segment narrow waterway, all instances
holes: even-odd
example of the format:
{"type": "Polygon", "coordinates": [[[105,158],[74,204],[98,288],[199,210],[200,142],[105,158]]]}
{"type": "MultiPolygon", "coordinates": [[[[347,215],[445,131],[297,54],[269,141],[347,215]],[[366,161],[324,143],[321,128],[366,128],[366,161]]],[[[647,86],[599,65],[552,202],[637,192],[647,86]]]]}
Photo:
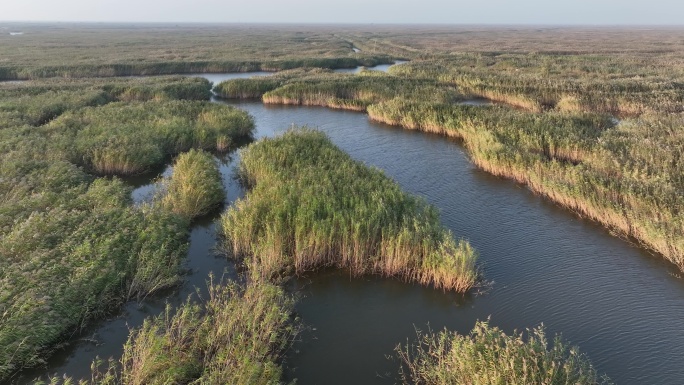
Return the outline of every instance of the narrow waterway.
{"type": "Polygon", "coordinates": [[[673,266],[614,236],[597,224],[583,219],[540,198],[519,185],[484,173],[473,166],[459,143],[441,137],[368,122],[366,114],[311,107],[274,106],[257,103],[236,103],[255,117],[258,129],[266,127],[284,130],[292,124],[316,127],[327,133],[338,146],[355,158],[382,169],[408,192],[419,195],[440,209],[443,223],[457,236],[468,239],[480,253],[484,276],[493,283],[486,294],[461,297],[439,291],[382,279],[350,280],[347,275],[338,273],[316,274],[297,282],[303,296],[297,307],[300,316],[311,327],[287,359],[291,376],[298,378],[298,384],[391,384],[399,363],[386,359],[396,345],[415,335],[414,328],[439,330],[444,327],[464,333],[469,331],[477,320],[487,320],[509,332],[545,324],[551,335],[558,333],[589,355],[600,371],[606,373],[619,384],[663,384],[680,383],[684,358],[684,330],[680,327],[684,314],[684,284],[673,266]]]}
{"type": "MultiPolygon", "coordinates": [[[[486,293],[461,296],[385,279],[352,279],[340,272],[317,273],[298,280],[291,287],[300,297],[296,312],[309,327],[287,356],[288,376],[301,385],[326,384],[393,384],[399,363],[388,359],[396,345],[414,337],[416,328],[451,329],[467,334],[477,320],[491,319],[491,323],[509,332],[545,323],[549,334],[562,333],[565,339],[587,353],[600,372],[608,374],[617,384],[680,384],[684,360],[684,331],[680,324],[684,316],[684,284],[673,266],[614,236],[595,223],[581,219],[509,181],[491,176],[473,167],[460,143],[442,137],[371,123],[365,114],[314,107],[264,105],[258,102],[228,103],[249,112],[255,119],[258,137],[276,135],[297,124],[324,130],[336,144],[353,157],[383,170],[407,191],[421,196],[440,209],[443,223],[457,236],[468,239],[480,253],[483,273],[491,284],[486,293]]],[[[178,303],[197,287],[203,287],[209,271],[231,274],[231,265],[211,252],[216,238],[210,217],[193,228],[187,266],[192,271],[183,287],[166,298],[146,300],[142,305],[130,304],[120,318],[105,321],[93,329],[93,340],[85,340],[58,356],[45,373],[65,373],[78,377],[87,375],[92,356],[118,355],[128,332],[124,325],[138,326],[145,315],[158,313],[165,302],[178,303]],[[112,338],[104,337],[110,329],[112,338]]],[[[220,159],[229,202],[244,194],[231,175],[239,154],[220,159]]],[[[150,179],[138,182],[136,201],[151,192],[150,179]]]]}

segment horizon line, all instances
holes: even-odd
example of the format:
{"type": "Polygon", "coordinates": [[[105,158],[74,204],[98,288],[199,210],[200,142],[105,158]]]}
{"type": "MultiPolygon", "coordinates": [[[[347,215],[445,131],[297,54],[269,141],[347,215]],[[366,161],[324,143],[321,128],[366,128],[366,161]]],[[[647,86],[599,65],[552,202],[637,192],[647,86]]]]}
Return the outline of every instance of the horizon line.
{"type": "Polygon", "coordinates": [[[533,27],[680,27],[684,27],[684,23],[679,24],[627,23],[554,23],[550,24],[538,23],[491,23],[487,22],[471,23],[450,23],[428,22],[309,22],[296,22],[280,21],[276,22],[254,21],[243,22],[235,21],[107,21],[85,20],[0,20],[0,23],[62,24],[115,24],[144,25],[148,24],[163,25],[175,25],[179,24],[188,25],[282,25],[293,26],[300,25],[304,26],[309,25],[316,26],[329,25],[352,26],[433,26],[456,27],[460,26],[473,27],[490,27],[494,26],[507,27],[518,27],[522,26],[533,27]]]}

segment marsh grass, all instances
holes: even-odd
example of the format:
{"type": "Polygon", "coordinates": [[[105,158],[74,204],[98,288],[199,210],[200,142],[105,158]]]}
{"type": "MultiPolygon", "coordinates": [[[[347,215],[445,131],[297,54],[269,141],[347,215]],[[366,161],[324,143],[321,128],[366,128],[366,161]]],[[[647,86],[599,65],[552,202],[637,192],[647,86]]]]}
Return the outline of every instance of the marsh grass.
{"type": "MultiPolygon", "coordinates": [[[[211,127],[224,127],[222,110],[183,116],[151,106],[191,106],[174,100],[208,100],[210,86],[206,80],[158,77],[153,79],[72,79],[76,77],[266,70],[281,71],[277,86],[268,80],[228,83],[226,97],[251,97],[271,93],[276,99],[368,111],[376,120],[461,138],[478,166],[494,174],[511,178],[587,217],[593,218],[663,254],[684,270],[682,137],[684,47],[681,29],[426,27],[340,27],[331,33],[331,26],[247,27],[195,26],[114,27],[31,25],[21,40],[0,34],[0,79],[54,78],[20,84],[0,83],[0,315],[0,382],[18,368],[40,365],[55,347],[96,318],[107,314],[128,298],[139,298],[178,281],[178,264],[187,244],[187,220],[157,206],[130,208],[129,190],[119,182],[93,178],[76,165],[94,172],[98,163],[104,172],[139,172],[192,147],[226,149],[234,145],[234,135],[211,127]],[[391,68],[389,75],[369,73],[346,77],[312,69],[287,71],[299,66],[350,67],[390,62],[390,56],[411,59],[411,63],[391,68]],[[503,107],[459,108],[452,104],[470,96],[486,96],[518,107],[517,111],[503,107]],[[150,105],[148,115],[128,126],[127,114],[150,105]],[[623,119],[619,124],[605,124],[610,115],[623,119]],[[89,125],[77,117],[89,115],[97,125],[89,125]],[[362,49],[362,54],[350,53],[352,46],[362,49]]],[[[403,251],[433,247],[443,230],[432,230],[430,209],[419,209],[385,183],[373,201],[377,207],[364,208],[353,195],[325,201],[299,201],[294,191],[306,191],[316,197],[337,184],[311,171],[299,186],[287,181],[269,193],[262,182],[253,189],[266,198],[241,203],[254,218],[239,234],[262,234],[240,247],[273,250],[269,259],[250,258],[256,267],[278,275],[321,266],[349,264],[369,273],[380,267],[405,279],[421,279],[416,262],[380,257],[354,265],[355,257],[380,250],[403,251]],[[379,209],[388,198],[399,218],[379,209]],[[377,226],[395,226],[386,239],[377,226]],[[404,218],[418,218],[415,232],[404,218]],[[345,213],[353,213],[374,214],[361,220],[345,213]],[[351,257],[340,262],[340,249],[351,257]],[[415,233],[431,235],[418,240],[415,233]]],[[[465,248],[467,244],[446,240],[447,249],[465,248]]],[[[262,169],[266,181],[278,173],[262,169]]]]}
{"type": "Polygon", "coordinates": [[[206,214],[218,207],[223,203],[225,193],[223,187],[221,175],[212,155],[206,152],[194,149],[180,155],[174,163],[172,176],[162,181],[162,187],[159,193],[159,202],[165,209],[189,219],[193,219],[206,214]]]}
{"type": "Polygon", "coordinates": [[[0,321],[0,377],[5,378],[15,370],[40,364],[56,345],[92,321],[107,314],[129,298],[140,298],[178,283],[180,263],[187,247],[188,225],[181,217],[151,208],[140,210],[129,206],[128,190],[120,182],[97,180],[89,185],[77,186],[71,191],[61,191],[59,196],[43,197],[44,202],[32,200],[41,209],[24,216],[20,214],[12,225],[6,227],[0,240],[1,268],[0,285],[2,317],[0,321]]]}
{"type": "Polygon", "coordinates": [[[631,119],[615,125],[608,116],[583,113],[550,113],[536,114],[506,109],[419,103],[396,100],[371,106],[368,110],[371,119],[408,128],[437,133],[462,139],[474,162],[483,169],[493,174],[513,179],[528,186],[532,190],[553,200],[584,216],[601,223],[661,254],[680,268],[684,270],[684,225],[680,214],[684,208],[684,201],[680,192],[684,186],[680,159],[684,142],[682,118],[679,114],[673,115],[646,114],[637,119],[631,119]]]}
{"type": "Polygon", "coordinates": [[[11,87],[0,87],[0,129],[23,125],[40,126],[46,124],[68,111],[72,111],[85,107],[98,107],[115,101],[144,101],[155,100],[159,101],[180,100],[209,100],[211,84],[205,79],[174,77],[160,77],[153,79],[132,78],[124,79],[90,79],[74,80],[54,79],[21,84],[11,87]]]}
{"type": "Polygon", "coordinates": [[[249,115],[232,107],[205,102],[191,101],[148,101],[137,103],[112,103],[96,108],[85,108],[65,113],[44,128],[49,134],[60,137],[63,151],[72,162],[83,166],[95,173],[125,175],[138,174],[160,164],[170,156],[194,148],[211,150],[216,149],[225,151],[239,138],[250,137],[255,126],[249,115]]]}
{"type": "Polygon", "coordinates": [[[327,28],[300,26],[256,29],[240,26],[181,26],[177,25],[139,26],[128,28],[101,25],[59,26],[33,24],[21,28],[27,32],[21,41],[0,34],[0,57],[5,59],[0,65],[0,79],[6,80],[19,79],[103,77],[192,73],[246,72],[255,71],[277,71],[303,67],[351,68],[363,65],[369,66],[391,62],[391,58],[383,53],[372,54],[368,53],[356,54],[351,51],[349,42],[330,33],[327,28]]]}
{"type": "Polygon", "coordinates": [[[353,276],[372,273],[435,286],[445,290],[465,292],[477,282],[476,251],[464,240],[457,241],[440,223],[437,211],[423,201],[401,191],[400,187],[380,171],[357,162],[333,145],[325,135],[316,131],[303,129],[291,131],[276,139],[263,139],[244,150],[241,158],[240,175],[244,183],[251,188],[246,197],[238,201],[221,217],[221,232],[224,238],[224,251],[245,263],[267,280],[327,267],[347,268],[353,276]]]}
{"type": "Polygon", "coordinates": [[[312,105],[360,111],[364,111],[370,105],[398,97],[402,97],[419,100],[431,100],[437,102],[448,103],[457,101],[461,96],[454,88],[447,86],[440,86],[432,80],[420,79],[404,79],[373,71],[366,71],[355,75],[339,74],[331,74],[300,79],[296,78],[283,83],[280,87],[264,93],[262,99],[264,103],[274,104],[312,105]]]}
{"type": "MultiPolygon", "coordinates": [[[[188,246],[189,219],[157,204],[133,207],[130,197],[131,189],[115,178],[97,178],[72,162],[80,151],[107,165],[113,159],[118,161],[117,171],[163,161],[165,155],[195,147],[217,148],[232,145],[232,140],[250,134],[253,127],[251,119],[246,113],[189,100],[170,101],[165,98],[193,98],[209,92],[209,82],[176,78],[162,78],[151,80],[129,79],[105,82],[96,80],[34,82],[0,89],[0,240],[0,347],[0,380],[5,380],[17,370],[42,365],[56,347],[78,334],[94,320],[110,315],[128,300],[139,300],[178,283],[180,279],[180,266],[188,246]],[[141,88],[157,91],[139,93],[135,98],[148,101],[118,101],[130,88],[141,88]]],[[[179,201],[197,201],[190,190],[174,189],[179,201]]],[[[211,189],[207,200],[216,199],[217,193],[211,189]]]]}
{"type": "Polygon", "coordinates": [[[511,74],[496,75],[472,58],[460,58],[466,63],[470,60],[489,77],[504,76],[520,89],[506,85],[506,95],[523,96],[515,100],[485,92],[497,92],[497,82],[484,77],[469,80],[461,72],[474,70],[455,66],[459,59],[409,63],[391,68],[391,74],[349,75],[322,75],[288,79],[279,87],[263,94],[264,103],[317,105],[355,110],[365,110],[373,120],[406,128],[444,135],[462,139],[476,165],[492,174],[513,179],[581,215],[600,222],[623,236],[630,238],[659,253],[684,270],[684,227],[680,213],[684,207],[680,192],[684,187],[679,159],[683,148],[681,114],[666,107],[681,104],[682,93],[673,84],[643,83],[633,79],[616,81],[611,84],[600,83],[545,85],[554,89],[537,91],[536,81],[529,79],[518,80],[511,74]],[[473,95],[490,97],[508,104],[498,106],[466,106],[457,103],[473,95]],[[636,111],[601,107],[627,95],[642,106],[636,111]],[[588,101],[585,108],[575,96],[554,100],[567,87],[588,101]],[[616,124],[613,113],[638,114],[616,124]],[[669,102],[655,103],[666,95],[669,102]]]}
{"type": "Polygon", "coordinates": [[[91,379],[77,382],[71,379],[53,378],[50,384],[112,385],[183,384],[220,384],[273,385],[282,383],[282,355],[297,335],[299,328],[298,320],[293,317],[294,300],[279,287],[263,282],[241,285],[234,283],[224,285],[210,284],[208,298],[201,301],[188,301],[177,309],[167,308],[165,313],[159,316],[146,319],[140,328],[131,331],[119,362],[112,361],[103,369],[96,369],[103,363],[95,360],[91,379]]]}
{"type": "Polygon", "coordinates": [[[266,92],[271,91],[282,86],[292,80],[303,81],[309,79],[317,79],[328,76],[334,76],[332,71],[320,68],[298,68],[296,69],[284,70],[268,76],[257,76],[246,79],[233,79],[222,82],[214,86],[213,91],[219,97],[230,99],[248,99],[261,98],[266,92]]]}
{"type": "Polygon", "coordinates": [[[552,342],[548,340],[543,326],[529,330],[525,333],[506,334],[498,328],[489,326],[489,322],[478,322],[468,336],[463,336],[449,331],[417,333],[417,342],[396,348],[397,355],[402,363],[401,377],[404,384],[427,385],[449,385],[464,384],[493,385],[498,384],[521,385],[580,385],[611,384],[610,379],[599,376],[586,356],[580,353],[576,347],[569,347],[557,335],[552,342]]]}

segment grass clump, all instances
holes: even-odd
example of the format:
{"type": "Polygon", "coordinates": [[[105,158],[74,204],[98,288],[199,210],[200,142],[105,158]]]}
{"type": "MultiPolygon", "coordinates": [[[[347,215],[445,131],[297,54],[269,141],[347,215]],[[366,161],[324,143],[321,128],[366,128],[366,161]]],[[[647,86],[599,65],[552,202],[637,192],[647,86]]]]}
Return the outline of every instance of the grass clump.
{"type": "MultiPolygon", "coordinates": [[[[145,320],[141,328],[131,331],[120,362],[110,361],[108,370],[97,370],[98,362],[93,363],[92,379],[79,381],[80,385],[95,384],[139,385],[144,384],[220,384],[275,385],[281,383],[282,369],[280,363],[283,354],[297,334],[298,326],[292,317],[294,302],[280,287],[263,282],[241,285],[234,283],[209,286],[209,298],[204,302],[197,303],[189,300],[177,309],[167,308],[165,314],[145,320]]],[[[59,378],[54,378],[50,384],[62,383],[59,378]]],[[[74,383],[67,379],[63,383],[74,383]]]]}
{"type": "Polygon", "coordinates": [[[166,316],[147,321],[140,330],[134,332],[126,345],[122,361],[123,367],[122,384],[155,384],[196,382],[201,383],[245,384],[278,384],[283,372],[277,361],[292,339],[295,331],[289,323],[294,304],[280,288],[264,283],[260,283],[241,288],[236,285],[210,286],[209,299],[204,305],[188,303],[181,307],[172,318],[167,311],[166,316]]]}
{"type": "Polygon", "coordinates": [[[454,87],[444,86],[439,86],[437,82],[427,79],[409,79],[401,78],[374,71],[365,71],[356,75],[338,74],[323,74],[316,76],[293,78],[285,82],[281,86],[263,94],[263,103],[274,104],[308,105],[323,106],[341,109],[363,111],[370,105],[402,96],[413,99],[422,100],[432,100],[446,103],[458,101],[461,96],[454,87]]]}
{"type": "Polygon", "coordinates": [[[48,134],[60,137],[64,153],[72,162],[83,166],[97,174],[114,174],[121,175],[142,173],[161,163],[170,156],[193,148],[227,150],[237,139],[251,136],[254,126],[252,119],[248,114],[233,107],[206,102],[188,101],[149,101],[140,103],[113,103],[97,108],[84,108],[66,113],[45,127],[48,134]]]}
{"type": "Polygon", "coordinates": [[[214,86],[213,91],[216,95],[223,98],[238,99],[247,99],[260,98],[266,93],[282,86],[292,79],[299,81],[306,79],[315,79],[324,76],[330,76],[334,73],[330,70],[319,68],[298,68],[296,69],[284,70],[269,76],[255,76],[248,79],[233,79],[222,82],[214,86]]]}
{"type": "Polygon", "coordinates": [[[498,328],[489,326],[488,322],[478,322],[467,337],[447,331],[436,333],[418,333],[418,341],[415,345],[398,346],[396,350],[402,363],[401,377],[404,384],[427,385],[454,385],[461,384],[494,385],[499,384],[522,385],[557,385],[566,384],[581,385],[610,384],[610,379],[599,376],[586,356],[580,353],[576,347],[569,347],[557,336],[550,347],[543,326],[527,331],[526,335],[515,333],[509,336],[498,328]]]}
{"type": "MultiPolygon", "coordinates": [[[[174,85],[182,88],[189,84],[191,89],[198,85],[208,90],[208,83],[166,79],[140,81],[131,79],[119,81],[57,81],[39,82],[1,89],[0,120],[0,246],[0,347],[0,381],[5,380],[18,370],[42,365],[56,347],[78,334],[94,320],[109,315],[130,299],[139,299],[179,283],[181,270],[180,266],[188,246],[189,219],[160,204],[133,207],[130,196],[132,190],[117,179],[97,178],[70,161],[78,149],[77,145],[107,143],[104,137],[130,147],[119,150],[141,155],[153,145],[143,141],[151,138],[145,129],[155,126],[163,147],[190,138],[189,146],[217,143],[219,135],[240,135],[242,129],[251,130],[251,121],[247,114],[210,107],[205,103],[188,101],[112,102],[118,99],[112,87],[140,85],[153,88],[174,85]],[[183,124],[188,115],[196,117],[192,134],[183,124]],[[165,123],[154,126],[154,112],[165,123]],[[83,131],[95,134],[99,128],[99,135],[87,139],[83,131]],[[132,122],[149,122],[135,127],[132,122]]],[[[183,147],[164,147],[179,152],[183,147]]],[[[182,199],[193,199],[187,192],[182,199]]]]}
{"type": "Polygon", "coordinates": [[[192,219],[206,214],[221,204],[224,198],[224,192],[220,172],[211,154],[200,150],[192,150],[180,155],[175,161],[173,169],[173,175],[165,181],[160,204],[168,210],[184,217],[192,219]]]}
{"type": "Polygon", "coordinates": [[[456,241],[450,232],[441,226],[436,209],[417,198],[403,192],[397,184],[381,172],[355,161],[331,143],[325,135],[317,131],[304,129],[291,131],[278,138],[261,140],[247,148],[242,154],[240,174],[245,183],[252,187],[245,198],[239,201],[222,216],[221,225],[225,250],[235,257],[248,259],[248,264],[264,278],[268,279],[291,273],[298,274],[328,266],[348,269],[354,275],[372,273],[400,278],[463,293],[475,284],[477,275],[475,265],[477,254],[466,241],[456,241]]]}
{"type": "MultiPolygon", "coordinates": [[[[128,299],[141,297],[178,283],[181,261],[187,248],[188,224],[183,218],[154,207],[139,209],[130,206],[129,198],[130,190],[117,181],[98,180],[78,184],[53,194],[48,188],[34,189],[39,195],[0,205],[0,213],[18,209],[11,205],[16,202],[25,205],[10,222],[4,220],[0,248],[0,324],[0,378],[5,378],[19,368],[40,365],[58,343],[78,332],[92,321],[105,315],[128,299]]],[[[70,171],[68,167],[46,169],[40,173],[48,176],[54,172],[70,171]]],[[[71,173],[78,178],[78,171],[71,169],[71,173]]]]}

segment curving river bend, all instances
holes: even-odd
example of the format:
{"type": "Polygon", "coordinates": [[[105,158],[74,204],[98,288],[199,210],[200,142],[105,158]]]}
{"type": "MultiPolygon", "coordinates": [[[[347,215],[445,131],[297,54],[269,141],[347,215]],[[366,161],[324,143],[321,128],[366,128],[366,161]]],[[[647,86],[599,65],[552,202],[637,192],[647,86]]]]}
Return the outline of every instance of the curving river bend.
{"type": "MultiPolygon", "coordinates": [[[[309,327],[287,356],[288,376],[301,385],[320,384],[393,384],[399,362],[386,359],[396,345],[414,337],[416,328],[438,330],[444,327],[467,334],[477,320],[491,317],[491,322],[508,332],[544,324],[549,334],[562,333],[565,340],[581,347],[601,373],[607,373],[617,384],[681,384],[684,365],[684,285],[675,267],[616,237],[595,223],[580,218],[540,198],[515,183],[488,175],[473,166],[459,143],[442,137],[371,123],[365,114],[314,107],[270,106],[255,102],[229,103],[247,111],[256,119],[256,137],[271,136],[287,130],[292,124],[316,127],[327,133],[336,144],[353,157],[383,170],[407,191],[421,196],[440,209],[443,223],[458,237],[467,238],[480,253],[484,275],[492,284],[486,293],[461,296],[389,280],[372,278],[350,280],[344,273],[327,272],[312,274],[291,284],[300,297],[297,312],[309,327]]],[[[119,354],[129,328],[139,326],[145,316],[161,312],[166,301],[177,305],[197,288],[204,288],[210,270],[217,276],[233,274],[229,263],[211,252],[216,240],[211,217],[194,226],[186,266],[190,272],[184,285],[164,298],[128,305],[120,317],[102,322],[87,333],[82,340],[51,359],[48,369],[26,373],[20,383],[34,377],[60,373],[77,377],[88,376],[91,359],[119,354]]],[[[220,159],[229,203],[244,193],[231,176],[239,155],[220,159]]],[[[137,201],[152,189],[148,176],[134,193],[137,201]]]]}

